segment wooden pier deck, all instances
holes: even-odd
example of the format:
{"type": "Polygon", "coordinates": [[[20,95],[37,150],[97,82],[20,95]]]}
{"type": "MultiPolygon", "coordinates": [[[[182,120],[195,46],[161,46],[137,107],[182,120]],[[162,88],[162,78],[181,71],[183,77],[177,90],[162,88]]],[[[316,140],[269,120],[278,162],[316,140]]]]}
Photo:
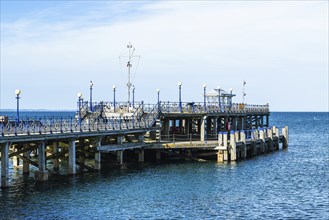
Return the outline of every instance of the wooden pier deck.
{"type": "Polygon", "coordinates": [[[130,108],[129,112],[119,108],[112,110],[113,103],[94,103],[91,110],[88,103],[82,104],[77,116],[73,118],[40,118],[15,120],[5,119],[0,120],[1,174],[1,187],[8,187],[10,182],[9,177],[9,158],[13,158],[13,165],[18,166],[21,160],[23,164],[23,174],[30,173],[30,165],[39,168],[34,173],[37,181],[43,181],[48,179],[49,171],[56,172],[60,166],[59,160],[68,160],[67,174],[75,174],[78,168],[84,168],[86,159],[94,161],[92,169],[101,169],[101,164],[107,162],[102,159],[102,155],[108,154],[113,156],[118,165],[123,165],[125,159],[136,157],[136,162],[144,162],[145,158],[152,157],[156,160],[161,160],[162,155],[168,155],[171,150],[189,152],[187,157],[198,157],[203,154],[218,156],[216,161],[236,161],[279,149],[279,142],[283,143],[284,148],[288,146],[288,127],[282,128],[281,136],[277,127],[269,128],[269,105],[249,105],[233,104],[227,105],[223,104],[209,103],[205,106],[201,103],[178,103],[162,102],[152,105],[147,105],[141,102],[130,108]],[[230,129],[226,128],[229,123],[230,129]]]}

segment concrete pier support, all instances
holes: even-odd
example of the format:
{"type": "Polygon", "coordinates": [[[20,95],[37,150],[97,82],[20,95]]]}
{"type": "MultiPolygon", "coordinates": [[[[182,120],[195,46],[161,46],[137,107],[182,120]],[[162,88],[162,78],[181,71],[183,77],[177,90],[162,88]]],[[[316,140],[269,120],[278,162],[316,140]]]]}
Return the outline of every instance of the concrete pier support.
{"type": "Polygon", "coordinates": [[[76,147],[75,140],[71,140],[70,142],[69,140],[69,166],[68,173],[71,174],[76,174],[76,147]]]}
{"type": "Polygon", "coordinates": [[[232,131],[230,133],[230,160],[232,161],[236,161],[237,159],[237,153],[236,155],[237,151],[236,146],[235,133],[236,132],[232,131]]]}
{"type": "Polygon", "coordinates": [[[200,141],[205,141],[207,140],[206,136],[207,134],[207,129],[206,131],[207,127],[207,118],[205,115],[202,119],[201,117],[201,121],[200,134],[200,141]]]}
{"type": "Polygon", "coordinates": [[[140,163],[144,163],[144,149],[140,149],[139,151],[138,149],[138,162],[140,163]]]}
{"type": "Polygon", "coordinates": [[[268,136],[270,140],[269,141],[269,152],[273,152],[274,148],[273,147],[273,132],[271,128],[268,128],[268,136]]]}
{"type": "Polygon", "coordinates": [[[260,153],[264,154],[265,152],[265,136],[264,131],[262,128],[259,133],[259,138],[261,141],[260,149],[260,153]]]}
{"type": "MultiPolygon", "coordinates": [[[[95,162],[94,169],[99,170],[101,169],[101,152],[97,151],[96,150],[95,156],[95,162]]],[[[96,149],[100,146],[101,146],[101,142],[97,142],[96,145],[96,149]]]]}
{"type": "MultiPolygon", "coordinates": [[[[16,168],[20,165],[19,157],[17,156],[13,156],[12,159],[13,163],[13,167],[16,168]]],[[[17,150],[19,149],[15,148],[15,152],[17,152],[17,150]]]]}
{"type": "Polygon", "coordinates": [[[246,140],[246,135],[244,130],[241,130],[240,133],[240,141],[243,143],[241,156],[242,159],[246,159],[247,155],[247,151],[246,140]]]}
{"type": "MultiPolygon", "coordinates": [[[[58,171],[59,169],[59,160],[57,156],[55,158],[54,157],[52,161],[53,163],[53,169],[54,171],[58,171]]],[[[59,153],[59,147],[58,142],[53,142],[53,147],[52,145],[53,149],[53,154],[55,155],[59,153]]]]}
{"type": "Polygon", "coordinates": [[[277,137],[276,148],[276,150],[279,150],[279,139],[280,133],[279,132],[279,128],[275,127],[275,133],[277,137]]]}
{"type": "Polygon", "coordinates": [[[46,159],[45,150],[46,146],[44,140],[38,147],[38,166],[39,170],[36,170],[35,173],[35,180],[38,181],[47,181],[48,179],[48,170],[46,170],[46,159]]]}
{"type": "Polygon", "coordinates": [[[288,148],[289,137],[288,136],[288,126],[284,126],[286,127],[282,128],[282,133],[284,138],[283,145],[282,144],[283,149],[288,148]]]}
{"type": "MultiPolygon", "coordinates": [[[[29,165],[29,162],[25,160],[23,162],[23,174],[29,174],[29,167],[30,169],[29,165]]],[[[23,153],[23,155],[26,159],[30,159],[30,155],[31,151],[29,150],[27,150],[27,151],[23,153]]],[[[28,145],[26,143],[24,146],[25,149],[28,149],[28,145]]]]}
{"type": "Polygon", "coordinates": [[[9,144],[8,142],[1,146],[1,187],[4,188],[9,187],[9,144]]]}
{"type": "Polygon", "coordinates": [[[229,157],[228,159],[228,136],[227,132],[224,132],[223,135],[223,139],[224,149],[226,149],[224,152],[224,161],[228,161],[229,157]]]}
{"type": "Polygon", "coordinates": [[[123,165],[123,151],[121,150],[119,151],[117,151],[117,162],[121,165],[123,165]]]}
{"type": "Polygon", "coordinates": [[[258,139],[258,132],[257,130],[253,130],[251,136],[252,134],[252,140],[253,138],[254,142],[252,142],[251,148],[252,150],[251,149],[252,153],[252,156],[257,156],[257,149],[256,142],[258,139]]]}

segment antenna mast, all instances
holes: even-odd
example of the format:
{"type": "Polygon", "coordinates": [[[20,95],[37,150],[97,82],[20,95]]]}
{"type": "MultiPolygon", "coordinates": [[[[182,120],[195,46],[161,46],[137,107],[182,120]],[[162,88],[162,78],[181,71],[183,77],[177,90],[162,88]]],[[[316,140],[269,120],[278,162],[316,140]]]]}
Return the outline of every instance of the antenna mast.
{"type": "Polygon", "coordinates": [[[131,60],[133,56],[133,54],[135,50],[135,49],[129,41],[129,44],[127,46],[128,50],[129,50],[127,66],[128,68],[128,81],[127,85],[128,89],[128,109],[129,111],[130,103],[130,90],[132,85],[131,80],[131,66],[132,68],[131,60]]]}
{"type": "Polygon", "coordinates": [[[246,82],[244,79],[243,83],[242,94],[242,102],[244,105],[245,101],[245,95],[246,97],[245,88],[246,82]]]}

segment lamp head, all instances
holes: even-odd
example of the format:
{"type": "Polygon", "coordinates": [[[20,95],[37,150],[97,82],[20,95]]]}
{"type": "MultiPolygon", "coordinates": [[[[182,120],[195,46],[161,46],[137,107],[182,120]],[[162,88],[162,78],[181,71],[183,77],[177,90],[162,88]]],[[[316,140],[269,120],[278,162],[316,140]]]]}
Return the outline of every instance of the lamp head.
{"type": "Polygon", "coordinates": [[[181,86],[182,86],[182,82],[178,82],[178,85],[181,86]]]}
{"type": "Polygon", "coordinates": [[[116,86],[114,84],[113,87],[114,91],[116,88],[116,86]]]}
{"type": "Polygon", "coordinates": [[[231,87],[230,90],[231,94],[233,90],[231,87]]]}
{"type": "Polygon", "coordinates": [[[16,91],[15,89],[15,93],[18,97],[21,93],[21,90],[17,89],[16,91]]]}
{"type": "Polygon", "coordinates": [[[90,82],[90,88],[94,87],[93,86],[93,82],[91,80],[90,82]]]}
{"type": "Polygon", "coordinates": [[[160,89],[157,89],[158,94],[160,91],[160,89]]]}
{"type": "Polygon", "coordinates": [[[203,84],[203,88],[206,88],[208,86],[205,84],[203,84]]]}
{"type": "Polygon", "coordinates": [[[77,94],[78,98],[82,98],[82,93],[80,92],[77,94]]]}

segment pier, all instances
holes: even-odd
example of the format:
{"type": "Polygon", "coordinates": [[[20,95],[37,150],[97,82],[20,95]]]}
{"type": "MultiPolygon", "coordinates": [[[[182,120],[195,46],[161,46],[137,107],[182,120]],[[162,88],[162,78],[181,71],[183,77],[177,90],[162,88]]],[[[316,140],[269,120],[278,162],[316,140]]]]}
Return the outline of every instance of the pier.
{"type": "Polygon", "coordinates": [[[104,163],[114,163],[119,166],[125,166],[126,161],[140,163],[147,161],[159,161],[174,158],[193,160],[194,159],[211,159],[219,162],[230,161],[238,161],[278,150],[281,142],[283,148],[288,148],[288,127],[282,128],[281,133],[277,127],[269,128],[269,105],[255,105],[232,103],[232,96],[222,95],[220,102],[204,102],[200,103],[188,102],[159,102],[155,104],[144,104],[144,102],[131,103],[101,102],[84,102],[79,99],[77,112],[75,117],[68,118],[42,117],[37,118],[13,119],[2,117],[0,121],[1,171],[1,188],[10,186],[9,173],[9,158],[12,158],[14,166],[18,166],[22,163],[23,174],[28,174],[33,166],[36,181],[46,181],[50,175],[58,173],[61,165],[65,161],[67,174],[75,174],[80,170],[99,170],[104,163]]]}

